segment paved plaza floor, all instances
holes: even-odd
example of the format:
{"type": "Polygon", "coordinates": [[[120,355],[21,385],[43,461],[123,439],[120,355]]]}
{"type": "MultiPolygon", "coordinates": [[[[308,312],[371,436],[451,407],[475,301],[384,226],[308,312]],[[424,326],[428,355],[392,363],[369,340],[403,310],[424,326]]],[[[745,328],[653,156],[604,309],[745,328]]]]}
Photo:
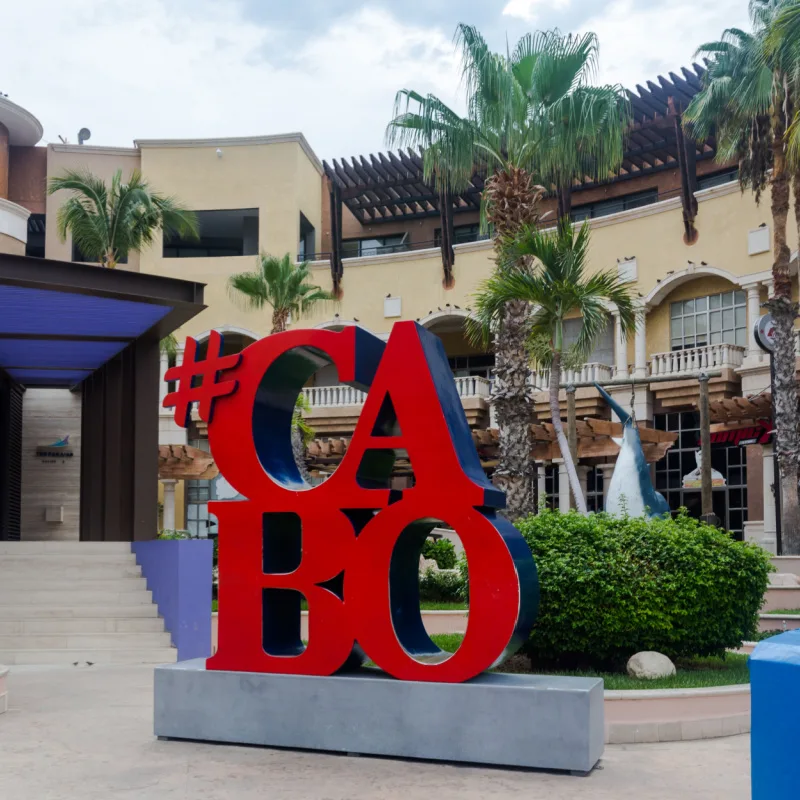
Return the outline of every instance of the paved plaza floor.
{"type": "Polygon", "coordinates": [[[551,773],[462,766],[219,745],[157,740],[152,735],[153,668],[138,667],[13,668],[10,678],[10,709],[0,717],[0,799],[5,800],[158,800],[168,798],[215,800],[298,800],[379,800],[383,798],[453,800],[486,800],[490,798],[540,798],[544,800],[694,800],[744,800],[749,797],[749,736],[695,742],[607,747],[600,768],[585,778],[551,773]]]}

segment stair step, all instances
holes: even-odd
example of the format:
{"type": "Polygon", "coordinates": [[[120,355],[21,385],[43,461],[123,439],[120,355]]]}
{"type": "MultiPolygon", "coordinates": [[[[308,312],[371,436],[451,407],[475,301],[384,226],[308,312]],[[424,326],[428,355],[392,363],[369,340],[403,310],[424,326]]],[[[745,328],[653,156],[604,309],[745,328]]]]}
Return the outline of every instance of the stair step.
{"type": "Polygon", "coordinates": [[[171,646],[171,638],[167,632],[153,633],[96,633],[56,634],[0,635],[0,650],[24,650],[57,649],[75,650],[88,649],[112,649],[142,647],[148,648],[167,647],[171,646]]]}
{"type": "Polygon", "coordinates": [[[23,580],[28,578],[64,581],[68,580],[73,581],[104,579],[108,580],[122,578],[141,578],[141,569],[138,565],[86,564],[77,566],[47,566],[37,565],[29,567],[10,566],[6,565],[0,559],[0,586],[4,586],[9,581],[16,579],[23,580]]]}
{"type": "MultiPolygon", "coordinates": [[[[93,605],[93,601],[75,602],[71,596],[68,601],[71,601],[69,605],[57,603],[50,606],[33,604],[22,604],[16,601],[9,603],[0,603],[0,620],[19,619],[55,619],[112,618],[116,619],[127,618],[141,618],[158,617],[158,609],[155,604],[148,602],[129,604],[122,600],[119,605],[114,605],[111,609],[102,604],[93,605]]],[[[132,597],[131,593],[123,593],[122,598],[132,597]]],[[[66,599],[62,597],[62,602],[66,599]]]]}
{"type": "Polygon", "coordinates": [[[0,650],[0,663],[9,666],[20,665],[71,664],[78,662],[82,667],[87,661],[96,664],[152,664],[175,663],[177,659],[177,649],[170,647],[149,647],[147,648],[91,649],[15,650],[0,650]]]}
{"type": "Polygon", "coordinates": [[[9,619],[0,617],[0,635],[83,634],[126,633],[160,633],[164,631],[164,620],[159,617],[127,618],[107,617],[85,618],[31,618],[9,619]]]}
{"type": "Polygon", "coordinates": [[[17,555],[0,553],[0,568],[19,569],[36,569],[52,567],[80,567],[84,565],[97,566],[101,565],[112,566],[136,566],[136,559],[132,554],[86,555],[82,554],[44,555],[21,554],[17,555]]]}
{"type": "Polygon", "coordinates": [[[86,577],[76,578],[51,578],[47,576],[27,579],[20,577],[16,577],[5,580],[0,577],[0,586],[3,594],[14,591],[19,593],[19,600],[23,602],[29,593],[42,592],[58,592],[63,593],[65,599],[78,592],[90,591],[95,592],[116,592],[123,593],[144,591],[147,587],[145,578],[141,577],[93,578],[86,577]]]}
{"type": "Polygon", "coordinates": [[[779,586],[771,586],[766,590],[764,603],[761,609],[762,613],[774,610],[787,608],[800,608],[800,586],[783,587],[779,586]]]}
{"type": "Polygon", "coordinates": [[[128,591],[110,591],[83,589],[75,589],[68,591],[50,591],[46,590],[20,591],[8,591],[4,586],[0,588],[0,605],[45,605],[58,606],[65,602],[74,605],[88,605],[92,604],[116,606],[120,604],[131,605],[152,603],[152,593],[146,590],[128,591]]]}
{"type": "Polygon", "coordinates": [[[123,542],[34,541],[0,542],[0,556],[9,555],[56,555],[60,554],[85,556],[92,555],[131,555],[131,542],[123,542]]]}

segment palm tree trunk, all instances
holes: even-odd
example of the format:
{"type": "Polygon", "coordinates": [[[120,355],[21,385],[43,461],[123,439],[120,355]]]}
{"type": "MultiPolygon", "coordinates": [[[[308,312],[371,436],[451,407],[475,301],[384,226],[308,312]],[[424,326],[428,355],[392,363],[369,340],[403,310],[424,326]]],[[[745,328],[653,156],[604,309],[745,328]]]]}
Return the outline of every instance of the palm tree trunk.
{"type": "Polygon", "coordinates": [[[571,209],[572,205],[571,198],[571,187],[567,184],[566,186],[557,188],[557,210],[558,218],[561,219],[565,217],[568,218],[571,216],[571,209]]]}
{"type": "Polygon", "coordinates": [[[781,528],[783,536],[784,555],[800,555],[800,506],[798,502],[798,459],[800,455],[800,433],[798,429],[798,407],[794,334],[794,320],[796,316],[796,306],[792,301],[792,284],[789,272],[790,252],[786,239],[789,208],[789,185],[783,141],[785,128],[780,109],[773,117],[774,151],[771,202],[774,234],[773,299],[767,304],[775,322],[774,383],[775,448],[780,468],[782,497],[781,510],[781,528]]]}
{"type": "Polygon", "coordinates": [[[283,332],[286,330],[289,312],[284,309],[273,309],[271,334],[283,332]]]}
{"type": "Polygon", "coordinates": [[[534,444],[532,429],[532,391],[529,381],[529,360],[527,346],[527,322],[530,310],[526,301],[513,301],[506,305],[503,321],[495,339],[495,367],[491,401],[496,415],[499,434],[499,463],[493,474],[493,482],[506,493],[506,516],[513,521],[536,512],[534,464],[531,457],[534,444]]]}
{"type": "Polygon", "coordinates": [[[555,351],[551,365],[549,394],[550,408],[552,421],[560,451],[566,467],[571,489],[577,510],[582,514],[586,515],[588,511],[570,449],[568,440],[564,432],[560,414],[559,392],[561,380],[561,351],[555,351]]]}
{"type": "Polygon", "coordinates": [[[292,449],[295,462],[301,477],[306,483],[311,484],[311,476],[308,470],[305,459],[306,448],[303,441],[302,433],[298,428],[293,426],[291,434],[292,440],[292,449]]]}

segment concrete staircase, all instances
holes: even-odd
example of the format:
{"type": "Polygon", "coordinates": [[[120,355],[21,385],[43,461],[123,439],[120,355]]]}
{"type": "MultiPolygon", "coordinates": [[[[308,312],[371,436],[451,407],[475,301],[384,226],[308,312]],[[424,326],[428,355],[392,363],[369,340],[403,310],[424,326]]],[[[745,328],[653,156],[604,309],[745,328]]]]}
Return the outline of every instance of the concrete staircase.
{"type": "Polygon", "coordinates": [[[0,542],[0,663],[8,666],[27,664],[154,664],[176,662],[177,655],[133,555],[129,543],[99,542],[0,542]]]}

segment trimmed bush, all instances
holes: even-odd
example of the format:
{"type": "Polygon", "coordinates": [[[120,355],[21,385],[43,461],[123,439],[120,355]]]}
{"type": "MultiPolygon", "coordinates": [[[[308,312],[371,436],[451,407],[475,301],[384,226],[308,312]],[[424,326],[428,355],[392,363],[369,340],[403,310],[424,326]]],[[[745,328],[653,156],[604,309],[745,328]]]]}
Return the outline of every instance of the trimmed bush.
{"type": "Polygon", "coordinates": [[[459,602],[463,600],[463,581],[459,571],[455,569],[441,570],[430,569],[419,575],[419,588],[420,602],[459,602]]]}
{"type": "Polygon", "coordinates": [[[456,557],[455,548],[452,542],[444,537],[435,541],[431,539],[425,539],[421,553],[422,557],[428,560],[435,560],[440,570],[449,570],[456,567],[456,557]]]}
{"type": "Polygon", "coordinates": [[[759,547],[734,540],[729,533],[704,524],[682,512],[673,519],[618,518],[604,513],[582,516],[574,512],[563,514],[546,510],[516,523],[534,555],[539,575],[541,598],[538,617],[525,651],[537,662],[618,667],[637,651],[656,650],[672,658],[718,655],[754,637],[771,567],[768,554],[759,547]]]}

